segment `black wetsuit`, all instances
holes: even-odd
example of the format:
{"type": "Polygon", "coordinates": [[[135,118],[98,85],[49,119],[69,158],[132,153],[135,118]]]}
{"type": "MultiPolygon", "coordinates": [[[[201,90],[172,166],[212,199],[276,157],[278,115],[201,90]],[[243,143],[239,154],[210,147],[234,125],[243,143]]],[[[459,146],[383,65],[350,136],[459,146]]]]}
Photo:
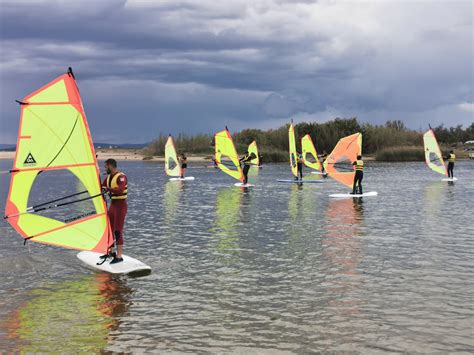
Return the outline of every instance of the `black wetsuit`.
{"type": "Polygon", "coordinates": [[[353,185],[353,189],[352,194],[363,194],[362,184],[363,176],[363,161],[361,160],[358,160],[352,164],[356,167],[356,168],[353,185]]]}
{"type": "Polygon", "coordinates": [[[318,155],[318,158],[320,162],[321,167],[321,171],[324,175],[325,172],[325,169],[323,164],[325,159],[327,158],[327,154],[321,154],[323,155],[318,155]]]}
{"type": "Polygon", "coordinates": [[[299,153],[297,156],[297,177],[294,179],[298,179],[298,178],[302,180],[303,178],[303,166],[302,157],[299,153]]]}
{"type": "Polygon", "coordinates": [[[255,155],[253,152],[252,154],[248,154],[241,158],[240,161],[244,163],[243,171],[244,179],[243,184],[247,184],[248,182],[248,172],[250,168],[251,164],[251,160],[255,159],[255,155]]]}
{"type": "Polygon", "coordinates": [[[453,172],[454,166],[455,155],[451,153],[451,154],[447,155],[449,156],[445,158],[448,159],[448,165],[447,169],[448,175],[449,178],[453,178],[454,176],[453,172]]]}

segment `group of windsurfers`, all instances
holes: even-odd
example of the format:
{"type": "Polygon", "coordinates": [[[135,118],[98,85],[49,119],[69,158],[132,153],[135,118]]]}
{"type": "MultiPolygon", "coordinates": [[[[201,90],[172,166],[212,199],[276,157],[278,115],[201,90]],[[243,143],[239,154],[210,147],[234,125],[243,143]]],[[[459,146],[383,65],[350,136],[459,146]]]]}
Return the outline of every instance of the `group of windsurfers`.
{"type": "MultiPolygon", "coordinates": [[[[297,152],[296,162],[297,168],[297,175],[294,180],[303,180],[303,165],[305,162],[303,155],[299,152],[297,152]]],[[[318,154],[317,157],[319,161],[321,164],[321,172],[325,178],[327,176],[323,164],[322,164],[327,157],[327,154],[325,150],[322,154],[318,154]]]]}
{"type": "MultiPolygon", "coordinates": [[[[115,264],[123,261],[122,253],[124,240],[123,235],[123,230],[125,219],[127,212],[127,195],[128,189],[127,178],[125,174],[118,170],[116,160],[108,158],[105,162],[105,168],[107,176],[102,183],[103,190],[109,195],[111,202],[108,211],[108,215],[112,232],[115,239],[116,253],[109,250],[107,254],[101,256],[102,259],[112,256],[111,264],[115,264]]],[[[363,194],[362,185],[364,166],[364,162],[361,155],[357,155],[357,160],[352,163],[355,173],[353,187],[351,194],[363,194]]],[[[243,166],[244,185],[248,183],[248,173],[253,160],[257,158],[255,154],[247,151],[238,159],[243,166]]],[[[447,170],[449,178],[453,178],[454,164],[456,157],[452,149],[445,158],[448,162],[447,170]]],[[[187,156],[183,153],[178,156],[178,160],[180,165],[180,177],[184,179],[187,166],[187,156]]],[[[297,161],[296,161],[298,172],[296,179],[303,179],[303,169],[304,159],[301,153],[297,152],[297,161]]],[[[317,157],[322,163],[327,157],[326,151],[317,157]]],[[[326,176],[323,166],[322,173],[326,176]]],[[[262,156],[259,154],[260,162],[260,166],[262,156]]]]}

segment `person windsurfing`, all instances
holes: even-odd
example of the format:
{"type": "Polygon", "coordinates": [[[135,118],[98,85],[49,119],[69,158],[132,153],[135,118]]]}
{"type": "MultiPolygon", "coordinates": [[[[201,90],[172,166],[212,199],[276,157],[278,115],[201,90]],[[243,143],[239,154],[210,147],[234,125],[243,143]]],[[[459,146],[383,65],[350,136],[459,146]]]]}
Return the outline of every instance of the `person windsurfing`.
{"type": "Polygon", "coordinates": [[[302,154],[299,152],[297,152],[297,175],[295,178],[295,180],[299,180],[297,179],[303,180],[303,168],[304,160],[302,154]]]}
{"type": "Polygon", "coordinates": [[[187,158],[185,154],[183,153],[179,155],[178,159],[180,166],[180,178],[183,179],[185,178],[185,174],[187,167],[187,158]]]}
{"type": "Polygon", "coordinates": [[[247,150],[244,155],[239,159],[239,162],[243,163],[244,165],[242,172],[243,172],[244,179],[243,183],[244,185],[248,183],[248,173],[251,166],[251,160],[255,159],[256,157],[254,153],[249,154],[247,150]]]}
{"type": "Polygon", "coordinates": [[[318,158],[320,163],[321,169],[321,173],[325,176],[327,176],[327,173],[325,171],[324,164],[323,164],[327,157],[327,152],[324,150],[322,154],[318,155],[318,158]]]}
{"type": "Polygon", "coordinates": [[[114,243],[116,245],[117,253],[111,253],[101,256],[102,260],[110,256],[114,256],[110,264],[118,263],[123,261],[122,253],[124,240],[123,237],[123,229],[128,206],[127,205],[127,195],[128,191],[127,178],[125,174],[117,169],[117,163],[115,159],[107,159],[105,162],[105,168],[108,175],[104,180],[102,184],[103,189],[109,194],[111,201],[108,211],[108,215],[111,228],[115,238],[114,243]]]}
{"type": "Polygon", "coordinates": [[[448,177],[452,179],[453,178],[454,178],[453,170],[456,157],[453,151],[454,150],[451,150],[448,155],[448,156],[444,158],[448,161],[447,171],[448,173],[448,177]]]}
{"type": "Polygon", "coordinates": [[[353,185],[353,189],[351,194],[363,194],[362,185],[363,175],[364,163],[361,155],[358,155],[356,161],[351,164],[354,166],[355,172],[354,180],[353,185]]]}

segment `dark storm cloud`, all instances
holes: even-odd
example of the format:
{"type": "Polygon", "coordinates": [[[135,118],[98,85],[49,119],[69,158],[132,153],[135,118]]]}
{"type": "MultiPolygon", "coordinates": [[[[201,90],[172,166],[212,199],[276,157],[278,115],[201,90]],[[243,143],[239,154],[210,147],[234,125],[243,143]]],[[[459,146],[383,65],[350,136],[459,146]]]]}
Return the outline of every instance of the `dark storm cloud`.
{"type": "Polygon", "coordinates": [[[16,131],[18,110],[13,102],[61,73],[70,65],[75,69],[95,139],[147,141],[160,132],[210,132],[226,124],[238,129],[250,126],[269,127],[289,117],[323,120],[335,115],[358,116],[365,121],[382,122],[386,119],[403,119],[412,127],[443,122],[449,124],[473,122],[472,2],[369,3],[365,2],[301,1],[161,1],[58,1],[2,2],[0,6],[1,50],[1,140],[12,141],[16,131]]]}

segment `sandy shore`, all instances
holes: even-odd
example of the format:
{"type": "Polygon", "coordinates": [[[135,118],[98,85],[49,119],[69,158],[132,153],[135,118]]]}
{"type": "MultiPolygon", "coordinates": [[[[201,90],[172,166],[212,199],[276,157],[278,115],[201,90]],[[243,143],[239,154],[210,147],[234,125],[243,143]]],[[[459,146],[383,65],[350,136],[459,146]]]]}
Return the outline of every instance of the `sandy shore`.
{"type": "Polygon", "coordinates": [[[0,160],[13,160],[15,156],[15,152],[13,151],[0,151],[0,160]]]}
{"type": "MultiPolygon", "coordinates": [[[[96,152],[98,160],[104,160],[112,158],[118,161],[130,160],[134,161],[143,160],[157,161],[162,162],[164,161],[164,157],[155,156],[151,158],[149,157],[145,157],[140,150],[129,150],[115,149],[111,150],[101,149],[97,149],[96,152]]],[[[211,162],[211,156],[202,156],[188,155],[188,161],[193,162],[211,162]]],[[[0,151],[0,160],[13,160],[15,156],[15,151],[0,151]]]]}

